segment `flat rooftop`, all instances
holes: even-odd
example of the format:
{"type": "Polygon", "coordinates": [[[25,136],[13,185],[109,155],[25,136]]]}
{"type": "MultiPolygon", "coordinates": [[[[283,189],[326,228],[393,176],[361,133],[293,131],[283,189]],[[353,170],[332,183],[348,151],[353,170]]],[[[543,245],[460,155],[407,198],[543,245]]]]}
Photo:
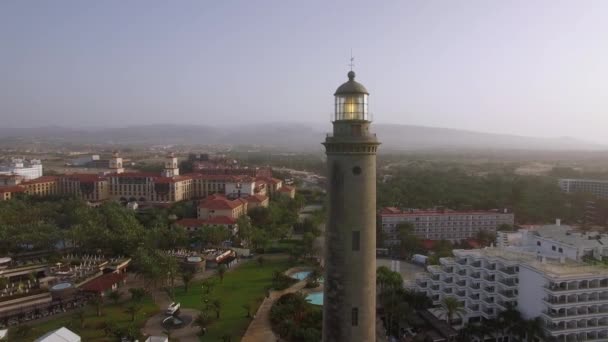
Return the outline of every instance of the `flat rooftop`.
{"type": "Polygon", "coordinates": [[[458,257],[473,256],[482,257],[488,259],[500,259],[509,262],[515,262],[522,266],[528,267],[536,270],[551,278],[574,278],[589,277],[608,276],[608,267],[591,265],[565,258],[561,260],[548,257],[543,257],[523,248],[517,247],[509,247],[505,248],[495,247],[487,247],[482,249],[464,250],[454,250],[454,255],[458,257]]]}

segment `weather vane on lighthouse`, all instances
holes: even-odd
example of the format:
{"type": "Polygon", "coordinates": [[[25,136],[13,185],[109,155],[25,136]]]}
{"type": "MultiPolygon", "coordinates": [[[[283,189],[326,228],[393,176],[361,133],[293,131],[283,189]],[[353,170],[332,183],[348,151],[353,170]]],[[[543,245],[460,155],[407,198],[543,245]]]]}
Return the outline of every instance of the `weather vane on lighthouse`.
{"type": "Polygon", "coordinates": [[[352,50],[351,48],[351,52],[350,63],[348,64],[350,67],[350,71],[353,71],[355,57],[354,59],[353,55],[352,50]]]}

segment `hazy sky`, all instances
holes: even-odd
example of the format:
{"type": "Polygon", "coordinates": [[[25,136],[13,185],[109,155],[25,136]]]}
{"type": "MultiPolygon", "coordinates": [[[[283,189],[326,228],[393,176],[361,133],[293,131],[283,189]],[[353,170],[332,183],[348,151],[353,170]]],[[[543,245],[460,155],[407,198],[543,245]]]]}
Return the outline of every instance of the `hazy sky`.
{"type": "Polygon", "coordinates": [[[158,123],[225,124],[259,122],[308,122],[329,125],[334,89],[346,79],[351,47],[355,56],[357,79],[367,86],[375,122],[411,124],[538,136],[571,136],[608,143],[608,1],[537,1],[533,0],[511,1],[368,1],[202,1],[60,1],[1,0],[0,9],[0,123],[10,126],[117,126],[158,123]]]}

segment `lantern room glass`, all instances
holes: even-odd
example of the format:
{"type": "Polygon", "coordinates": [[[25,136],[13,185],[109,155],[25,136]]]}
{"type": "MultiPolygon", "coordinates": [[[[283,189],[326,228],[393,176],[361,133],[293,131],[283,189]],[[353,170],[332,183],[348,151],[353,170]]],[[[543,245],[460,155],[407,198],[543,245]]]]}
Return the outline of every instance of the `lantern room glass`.
{"type": "Polygon", "coordinates": [[[344,120],[368,120],[368,94],[353,94],[351,95],[336,95],[335,100],[335,121],[344,120]]]}

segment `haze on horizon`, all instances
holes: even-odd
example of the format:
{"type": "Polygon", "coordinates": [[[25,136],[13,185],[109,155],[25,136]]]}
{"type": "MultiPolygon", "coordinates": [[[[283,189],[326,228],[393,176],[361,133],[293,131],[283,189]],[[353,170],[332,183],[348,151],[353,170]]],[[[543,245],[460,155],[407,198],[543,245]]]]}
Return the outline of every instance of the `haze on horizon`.
{"type": "Polygon", "coordinates": [[[608,74],[608,1],[426,1],[217,1],[71,1],[35,2],[7,0],[0,2],[0,118],[5,127],[67,126],[119,126],[166,123],[206,125],[263,122],[293,122],[329,125],[329,116],[333,108],[333,90],[346,79],[351,47],[354,52],[356,77],[371,91],[370,104],[376,122],[418,125],[533,136],[571,136],[590,141],[608,143],[608,97],[606,93],[608,74]]]}

